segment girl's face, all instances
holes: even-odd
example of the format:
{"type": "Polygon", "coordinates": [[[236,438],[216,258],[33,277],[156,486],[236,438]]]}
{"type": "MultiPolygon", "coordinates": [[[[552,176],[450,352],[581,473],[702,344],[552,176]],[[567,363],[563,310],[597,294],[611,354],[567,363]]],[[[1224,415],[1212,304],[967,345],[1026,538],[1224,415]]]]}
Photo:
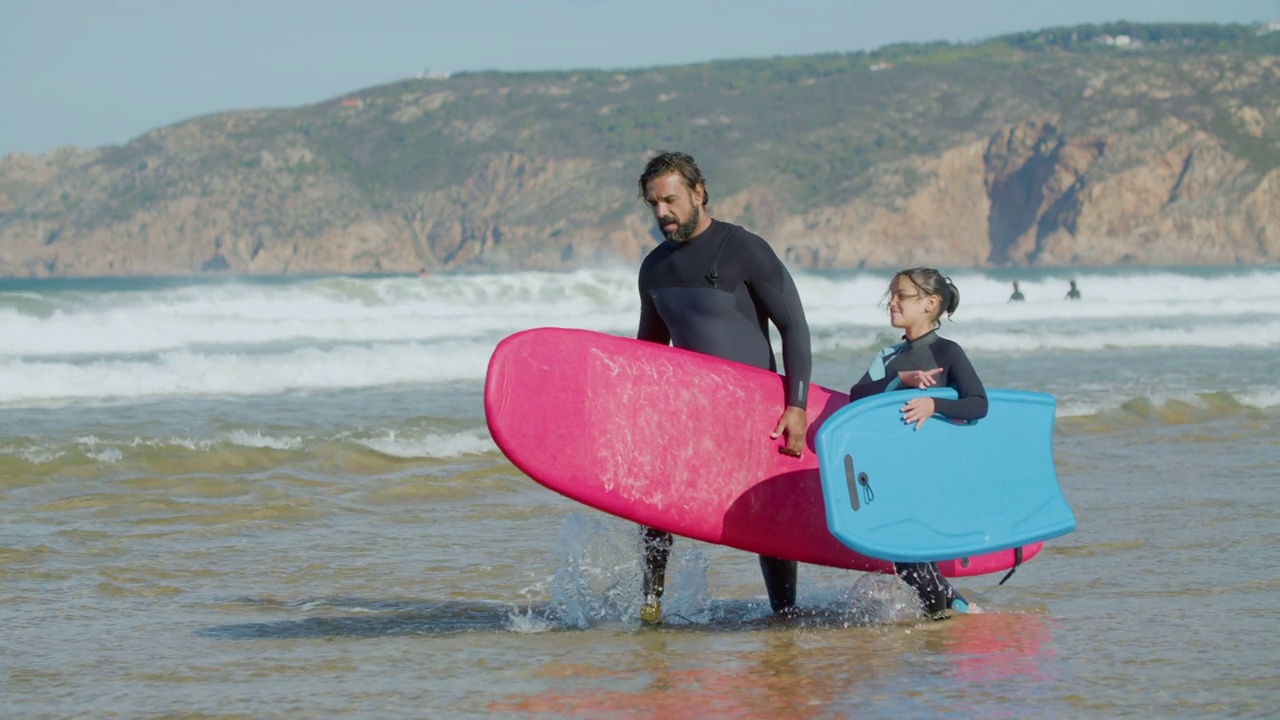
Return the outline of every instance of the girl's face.
{"type": "Polygon", "coordinates": [[[891,325],[900,329],[925,328],[932,329],[934,323],[933,316],[940,300],[937,295],[926,295],[906,276],[897,278],[891,290],[888,307],[891,325]]]}

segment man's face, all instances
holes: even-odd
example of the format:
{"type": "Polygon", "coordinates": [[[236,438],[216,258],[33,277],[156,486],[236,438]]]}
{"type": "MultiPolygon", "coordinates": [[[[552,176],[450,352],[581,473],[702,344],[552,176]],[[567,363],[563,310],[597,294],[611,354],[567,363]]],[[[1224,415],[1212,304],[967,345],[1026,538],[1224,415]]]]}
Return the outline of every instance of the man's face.
{"type": "Polygon", "coordinates": [[[692,235],[700,220],[702,196],[701,187],[695,190],[688,187],[682,176],[677,173],[672,173],[652,179],[646,186],[645,200],[650,207],[664,238],[676,242],[684,242],[692,235]]]}

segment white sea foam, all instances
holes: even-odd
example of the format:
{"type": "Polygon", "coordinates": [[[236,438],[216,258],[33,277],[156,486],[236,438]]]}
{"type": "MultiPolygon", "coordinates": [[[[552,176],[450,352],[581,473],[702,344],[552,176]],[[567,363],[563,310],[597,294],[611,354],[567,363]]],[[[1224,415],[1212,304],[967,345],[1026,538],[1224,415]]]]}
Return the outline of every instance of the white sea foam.
{"type": "Polygon", "coordinates": [[[389,431],[385,436],[358,440],[356,442],[385,455],[400,458],[452,458],[496,451],[496,446],[488,434],[477,431],[448,434],[427,433],[419,434],[393,431],[389,431]]]}
{"type": "Polygon", "coordinates": [[[33,445],[12,445],[0,446],[0,454],[19,458],[34,465],[39,465],[52,462],[66,455],[66,450],[43,444],[33,445]]]}
{"type": "Polygon", "coordinates": [[[326,437],[311,437],[265,434],[258,430],[236,429],[216,437],[196,438],[183,436],[141,437],[114,440],[88,436],[73,439],[68,445],[59,446],[41,442],[11,444],[0,447],[0,455],[18,457],[36,465],[48,464],[68,455],[80,455],[109,465],[139,451],[159,449],[172,451],[178,449],[194,453],[205,453],[228,447],[293,451],[305,451],[315,445],[345,441],[354,442],[388,456],[407,459],[445,459],[496,452],[496,446],[486,431],[476,429],[453,433],[441,433],[410,429],[392,429],[379,436],[364,438],[351,438],[347,433],[326,437]]]}
{"type": "MultiPolygon", "coordinates": [[[[1058,324],[1051,328],[972,322],[945,323],[938,333],[958,342],[970,353],[1025,353],[1041,351],[1093,351],[1128,348],[1280,348],[1280,320],[1264,322],[1221,321],[1210,324],[1189,323],[1182,319],[1154,326],[1150,323],[1127,321],[1058,324]]],[[[814,332],[812,347],[815,354],[853,353],[856,361],[869,360],[873,350],[898,341],[901,336],[884,329],[855,326],[826,332],[814,332]]]]}
{"type": "Polygon", "coordinates": [[[0,361],[0,406],[20,406],[93,400],[152,400],[167,397],[242,397],[290,392],[379,387],[388,385],[444,383],[481,379],[494,343],[475,342],[425,344],[416,343],[345,346],[327,349],[307,348],[264,354],[201,353],[181,350],[141,359],[103,359],[86,362],[18,360],[0,361]]]}
{"type": "Polygon", "coordinates": [[[52,313],[28,313],[12,294],[0,294],[0,337],[6,338],[0,356],[23,357],[128,355],[183,349],[336,342],[436,341],[506,335],[515,330],[547,324],[621,331],[634,326],[637,298],[633,277],[622,290],[622,275],[581,272],[572,274],[527,273],[484,276],[442,276],[427,283],[414,279],[335,279],[284,285],[228,284],[101,294],[91,301],[76,293],[49,296],[52,313]]]}
{"type": "Polygon", "coordinates": [[[240,429],[229,432],[225,437],[230,444],[248,448],[259,448],[281,450],[294,450],[300,448],[303,444],[303,439],[299,437],[279,437],[263,434],[259,431],[252,431],[240,429]]]}
{"type": "MultiPolygon", "coordinates": [[[[1166,272],[1141,272],[1080,278],[1083,298],[1072,302],[1064,299],[1068,279],[1074,275],[1019,282],[1026,301],[1009,303],[1011,284],[975,272],[952,274],[962,299],[954,320],[961,325],[978,321],[1023,325],[1044,323],[1049,331],[1053,322],[1121,319],[1148,322],[1174,318],[1201,319],[1207,324],[1223,320],[1280,319],[1280,269],[1263,269],[1206,277],[1166,272]]],[[[878,276],[859,274],[852,277],[799,274],[795,277],[811,327],[850,325],[887,326],[887,309],[883,300],[892,272],[878,276]]]]}
{"type": "MultiPolygon", "coordinates": [[[[535,273],[435,277],[430,280],[337,278],[281,284],[232,283],[110,293],[62,292],[43,296],[45,312],[29,312],[31,292],[0,293],[0,357],[101,356],[153,353],[194,348],[202,352],[267,345],[309,345],[329,343],[428,342],[501,337],[534,326],[581,327],[625,334],[634,331],[638,302],[633,270],[597,270],[563,274],[535,273]]],[[[1023,281],[1026,302],[1008,303],[1008,283],[972,272],[954,275],[963,299],[956,321],[1028,324],[1083,320],[1201,318],[1208,322],[1280,317],[1280,270],[1271,269],[1205,277],[1156,272],[1081,277],[1084,299],[1070,303],[1061,299],[1066,276],[1023,281]]],[[[889,273],[795,274],[811,327],[888,326],[882,300],[889,273]]]]}
{"type": "Polygon", "coordinates": [[[998,328],[970,329],[976,326],[947,329],[947,336],[956,340],[971,352],[1023,352],[1047,350],[1091,351],[1124,348],[1259,348],[1280,347],[1280,320],[1262,323],[1236,322],[1220,322],[1207,326],[1198,324],[1178,326],[1154,327],[1144,324],[1131,324],[1113,329],[1095,327],[1060,327],[1057,332],[1023,333],[1013,328],[998,328]]]}
{"type": "Polygon", "coordinates": [[[1096,414],[1103,409],[1100,403],[1082,400],[1066,403],[1059,403],[1056,407],[1055,415],[1057,418],[1076,417],[1088,417],[1096,414]]]}
{"type": "MultiPolygon", "coordinates": [[[[414,278],[338,278],[209,284],[142,284],[135,290],[0,291],[0,407],[25,407],[94,402],[134,402],[176,397],[242,397],[407,385],[436,385],[482,381],[493,346],[508,334],[538,326],[578,327],[623,335],[634,333],[639,304],[633,268],[573,272],[435,276],[425,281],[414,278]]],[[[1009,280],[968,270],[952,275],[963,296],[960,310],[944,330],[973,354],[1104,350],[1116,348],[1280,348],[1280,267],[1231,271],[1102,271],[1030,276],[1020,282],[1027,301],[1008,303],[1009,280]],[[1084,296],[1079,302],[1063,300],[1067,280],[1077,278],[1084,296]]],[[[895,337],[881,300],[891,272],[795,273],[813,334],[815,353],[853,353],[859,357],[895,337]]]]}
{"type": "Polygon", "coordinates": [[[195,438],[188,436],[171,436],[163,438],[156,438],[136,437],[128,443],[129,447],[138,448],[161,448],[176,447],[192,451],[201,451],[208,450],[219,445],[217,440],[210,438],[195,438]]]}
{"type": "MultiPolygon", "coordinates": [[[[1162,407],[1174,404],[1179,404],[1208,411],[1214,403],[1211,399],[1205,399],[1211,394],[1181,389],[1176,391],[1154,392],[1143,396],[1121,395],[1113,395],[1105,397],[1081,397],[1059,404],[1056,409],[1056,416],[1060,418],[1071,417],[1086,417],[1119,409],[1136,401],[1142,401],[1154,407],[1162,407]]],[[[1280,407],[1280,390],[1270,389],[1265,391],[1236,393],[1230,395],[1231,399],[1245,407],[1266,410],[1280,407]]]]}
{"type": "Polygon", "coordinates": [[[1241,393],[1235,398],[1243,404],[1253,407],[1260,408],[1275,408],[1280,407],[1280,389],[1274,388],[1270,388],[1251,392],[1247,392],[1241,393]]]}
{"type": "Polygon", "coordinates": [[[124,456],[123,452],[117,448],[112,447],[108,447],[98,451],[91,451],[85,454],[91,459],[104,464],[112,464],[122,459],[124,456]]]}

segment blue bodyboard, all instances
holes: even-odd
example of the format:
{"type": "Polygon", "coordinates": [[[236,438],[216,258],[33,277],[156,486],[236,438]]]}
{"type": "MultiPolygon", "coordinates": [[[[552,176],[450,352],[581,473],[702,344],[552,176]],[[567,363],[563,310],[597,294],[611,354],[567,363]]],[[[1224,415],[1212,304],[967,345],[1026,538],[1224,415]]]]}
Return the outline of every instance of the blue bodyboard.
{"type": "Polygon", "coordinates": [[[829,530],[837,539],[860,554],[897,562],[924,562],[975,555],[1026,545],[1070,533],[1077,523],[1059,485],[1051,451],[1056,399],[1049,394],[1003,389],[988,389],[989,411],[986,417],[970,423],[954,422],[935,414],[919,430],[903,422],[900,409],[909,399],[922,395],[955,398],[954,389],[934,389],[883,393],[858,400],[833,413],[816,431],[815,442],[829,530]]]}

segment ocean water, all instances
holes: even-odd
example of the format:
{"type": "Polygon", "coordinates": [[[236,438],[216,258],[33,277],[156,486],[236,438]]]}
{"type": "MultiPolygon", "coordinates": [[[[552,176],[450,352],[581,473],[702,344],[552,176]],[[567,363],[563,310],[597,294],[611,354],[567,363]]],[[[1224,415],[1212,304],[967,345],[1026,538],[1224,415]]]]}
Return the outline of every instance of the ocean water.
{"type": "MultiPolygon", "coordinates": [[[[920,621],[910,593],[892,577],[802,566],[799,620],[771,619],[754,555],[678,540],[660,630],[638,624],[640,570],[633,526],[554,495],[524,477],[496,450],[483,421],[482,383],[490,350],[507,334],[534,326],[580,327],[624,335],[634,331],[638,306],[633,268],[515,274],[220,280],[0,281],[0,714],[7,718],[714,717],[1273,717],[1280,706],[1280,603],[1280,268],[953,272],[963,301],[941,333],[963,344],[988,385],[1050,392],[1058,399],[1054,446],[1059,478],[1080,524],[1000,586],[995,576],[964,579],[959,586],[987,612],[937,623],[920,621]],[[1078,279],[1083,299],[1064,301],[1068,279],[1078,279]],[[1028,300],[1006,302],[1015,278],[1028,300]]],[[[797,273],[813,335],[816,383],[847,390],[877,348],[895,339],[882,303],[888,272],[797,273]]]]}

